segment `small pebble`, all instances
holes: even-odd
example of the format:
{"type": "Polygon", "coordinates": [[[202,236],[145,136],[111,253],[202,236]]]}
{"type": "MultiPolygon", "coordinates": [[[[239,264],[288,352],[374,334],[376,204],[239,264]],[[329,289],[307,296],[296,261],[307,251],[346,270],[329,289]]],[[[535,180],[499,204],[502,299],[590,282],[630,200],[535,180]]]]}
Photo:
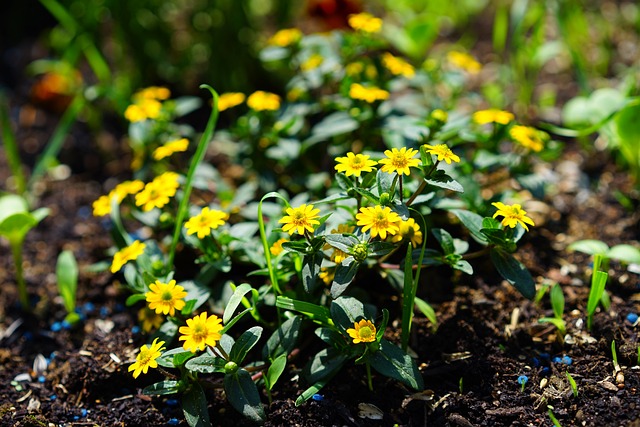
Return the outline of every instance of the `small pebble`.
{"type": "Polygon", "coordinates": [[[132,334],[136,334],[140,333],[141,328],[138,326],[136,325],[131,328],[131,330],[132,334]]]}
{"type": "Polygon", "coordinates": [[[170,426],[174,426],[179,425],[179,422],[177,418],[172,418],[166,423],[170,426]]]}
{"type": "Polygon", "coordinates": [[[54,322],[51,326],[51,331],[55,332],[59,332],[62,328],[62,324],[59,322],[54,322]]]}
{"type": "Polygon", "coordinates": [[[46,380],[46,378],[42,375],[41,374],[38,378],[38,382],[40,383],[44,383],[46,380]]]}
{"type": "Polygon", "coordinates": [[[86,417],[88,412],[87,409],[83,408],[82,410],[81,408],[81,417],[86,417]]]}
{"type": "Polygon", "coordinates": [[[635,313],[629,313],[626,317],[626,319],[629,323],[634,324],[638,321],[638,315],[635,313]]]}
{"type": "Polygon", "coordinates": [[[57,395],[53,394],[54,395],[50,395],[50,397],[49,397],[51,401],[55,401],[57,399],[57,395]]]}

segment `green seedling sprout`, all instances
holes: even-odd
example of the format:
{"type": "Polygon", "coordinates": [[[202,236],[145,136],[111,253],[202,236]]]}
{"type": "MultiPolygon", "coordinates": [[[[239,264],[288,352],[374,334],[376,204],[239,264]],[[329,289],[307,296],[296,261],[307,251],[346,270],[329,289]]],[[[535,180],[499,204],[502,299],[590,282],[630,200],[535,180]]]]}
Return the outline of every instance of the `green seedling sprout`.
{"type": "Polygon", "coordinates": [[[561,286],[559,284],[555,284],[551,289],[550,294],[551,305],[555,316],[551,318],[547,317],[539,319],[539,323],[552,323],[557,329],[561,340],[563,340],[566,333],[566,324],[563,317],[565,301],[561,286]]]}
{"type": "Polygon", "coordinates": [[[569,372],[567,370],[566,375],[568,380],[570,384],[573,395],[577,398],[578,396],[578,387],[576,382],[569,372]]]}
{"type": "Polygon", "coordinates": [[[29,213],[27,201],[22,197],[15,195],[5,195],[0,198],[0,236],[5,237],[9,241],[16,271],[16,279],[18,286],[19,297],[23,310],[30,311],[30,306],[22,264],[23,264],[22,250],[24,241],[28,232],[50,213],[48,208],[41,208],[29,213]]]}
{"type": "Polygon", "coordinates": [[[617,355],[616,348],[615,340],[613,340],[611,344],[611,350],[614,368],[615,373],[616,372],[620,371],[620,367],[618,361],[617,355]]]}
{"type": "Polygon", "coordinates": [[[57,285],[65,308],[67,312],[65,319],[69,324],[74,325],[80,320],[79,314],[75,312],[76,304],[76,299],[78,276],[78,266],[73,252],[66,250],[59,254],[56,267],[57,285]]]}
{"type": "Polygon", "coordinates": [[[547,411],[549,417],[553,423],[555,427],[562,427],[560,423],[553,413],[553,407],[550,405],[547,406],[548,411],[548,413],[547,411]]]}
{"type": "Polygon", "coordinates": [[[599,254],[594,255],[593,272],[587,306],[587,327],[590,331],[592,324],[593,316],[598,305],[602,298],[608,277],[608,274],[600,269],[603,260],[603,256],[599,254]]]}

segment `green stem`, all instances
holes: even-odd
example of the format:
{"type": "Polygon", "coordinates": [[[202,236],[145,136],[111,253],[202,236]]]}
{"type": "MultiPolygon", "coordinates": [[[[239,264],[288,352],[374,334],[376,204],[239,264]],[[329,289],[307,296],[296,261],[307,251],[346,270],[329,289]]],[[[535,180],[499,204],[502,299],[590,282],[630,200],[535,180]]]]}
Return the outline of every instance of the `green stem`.
{"type": "Polygon", "coordinates": [[[365,365],[366,366],[367,378],[368,387],[370,391],[373,391],[373,387],[372,380],[371,370],[369,362],[366,362],[365,365]]]}
{"type": "Polygon", "coordinates": [[[173,269],[176,248],[180,235],[181,229],[188,210],[190,193],[192,189],[194,175],[197,168],[203,159],[208,145],[213,135],[218,117],[218,95],[216,91],[208,85],[201,85],[200,88],[205,88],[211,92],[213,98],[212,109],[206,128],[200,139],[198,146],[190,165],[183,191],[183,194],[176,217],[175,229],[169,252],[168,266],[173,269]]]}
{"type": "Polygon", "coordinates": [[[411,205],[414,201],[417,196],[420,195],[426,186],[427,185],[426,178],[430,176],[436,169],[439,162],[440,161],[436,161],[432,166],[428,172],[418,188],[411,197],[407,200],[406,205],[407,207],[411,205]]]}
{"type": "Polygon", "coordinates": [[[26,191],[26,180],[14,132],[12,131],[8,106],[4,94],[0,93],[0,131],[1,131],[8,163],[12,174],[15,180],[16,188],[19,195],[23,195],[26,191]]]}
{"type": "Polygon", "coordinates": [[[22,241],[17,242],[12,242],[10,246],[11,246],[12,253],[16,270],[16,279],[18,287],[19,297],[20,302],[24,311],[28,312],[32,311],[31,310],[26,284],[24,277],[23,267],[22,248],[22,241]]]}

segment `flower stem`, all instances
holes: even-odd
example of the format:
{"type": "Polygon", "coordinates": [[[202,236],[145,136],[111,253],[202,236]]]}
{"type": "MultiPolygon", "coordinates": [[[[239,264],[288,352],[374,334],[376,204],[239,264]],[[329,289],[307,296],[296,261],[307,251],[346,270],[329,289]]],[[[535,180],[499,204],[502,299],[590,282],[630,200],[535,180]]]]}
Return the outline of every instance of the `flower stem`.
{"type": "Polygon", "coordinates": [[[418,195],[422,193],[427,184],[426,179],[428,177],[434,172],[438,165],[439,161],[436,161],[436,162],[430,169],[426,175],[425,173],[425,177],[418,188],[411,197],[407,200],[406,205],[406,206],[410,206],[418,195]]]}
{"type": "Polygon", "coordinates": [[[12,253],[16,270],[16,279],[18,287],[19,297],[20,302],[24,311],[28,312],[31,311],[26,284],[24,277],[23,269],[22,248],[22,241],[18,242],[14,242],[11,246],[12,253]]]}
{"type": "Polygon", "coordinates": [[[369,390],[372,391],[373,391],[373,387],[372,380],[371,370],[369,362],[366,362],[367,381],[369,390]]]}

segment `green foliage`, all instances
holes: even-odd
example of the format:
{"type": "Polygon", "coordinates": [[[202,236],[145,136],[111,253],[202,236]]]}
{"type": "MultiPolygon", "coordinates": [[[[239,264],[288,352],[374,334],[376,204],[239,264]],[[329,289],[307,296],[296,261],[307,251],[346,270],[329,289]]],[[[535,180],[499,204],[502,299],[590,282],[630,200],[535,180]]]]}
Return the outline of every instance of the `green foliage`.
{"type": "Polygon", "coordinates": [[[56,271],[57,285],[67,313],[65,320],[72,325],[76,323],[80,320],[79,315],[75,312],[76,304],[76,297],[78,278],[78,266],[73,252],[67,250],[60,253],[57,260],[56,271]]]}

